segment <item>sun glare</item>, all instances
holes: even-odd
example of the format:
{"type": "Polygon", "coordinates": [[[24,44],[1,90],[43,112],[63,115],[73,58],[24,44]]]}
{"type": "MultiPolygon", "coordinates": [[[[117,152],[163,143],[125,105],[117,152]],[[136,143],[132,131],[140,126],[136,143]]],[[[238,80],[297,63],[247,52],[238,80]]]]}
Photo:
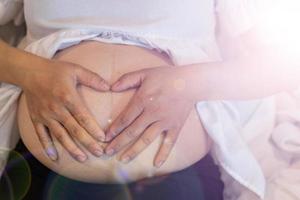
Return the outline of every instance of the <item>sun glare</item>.
{"type": "Polygon", "coordinates": [[[300,45],[300,0],[276,0],[274,1],[269,1],[274,3],[270,5],[268,10],[260,15],[258,21],[259,19],[260,28],[263,33],[263,38],[265,42],[274,44],[279,45],[287,51],[291,51],[294,53],[299,53],[300,45]]]}

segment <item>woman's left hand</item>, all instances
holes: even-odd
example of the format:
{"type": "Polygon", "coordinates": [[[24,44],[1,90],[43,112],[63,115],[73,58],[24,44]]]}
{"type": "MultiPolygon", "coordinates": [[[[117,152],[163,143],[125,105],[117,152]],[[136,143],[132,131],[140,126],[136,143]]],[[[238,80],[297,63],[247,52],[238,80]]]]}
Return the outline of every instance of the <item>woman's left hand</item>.
{"type": "Polygon", "coordinates": [[[187,86],[187,79],[182,72],[182,67],[159,67],[140,70],[123,75],[117,82],[112,85],[111,90],[115,92],[119,92],[130,89],[138,88],[135,94],[128,105],[111,125],[106,134],[106,141],[112,140],[106,149],[106,154],[113,155],[129,144],[134,143],[121,155],[120,160],[125,163],[129,162],[133,159],[149,145],[161,134],[164,134],[162,143],[154,160],[154,166],[159,167],[164,163],[171,151],[174,145],[182,127],[194,105],[195,101],[190,97],[187,86]]]}

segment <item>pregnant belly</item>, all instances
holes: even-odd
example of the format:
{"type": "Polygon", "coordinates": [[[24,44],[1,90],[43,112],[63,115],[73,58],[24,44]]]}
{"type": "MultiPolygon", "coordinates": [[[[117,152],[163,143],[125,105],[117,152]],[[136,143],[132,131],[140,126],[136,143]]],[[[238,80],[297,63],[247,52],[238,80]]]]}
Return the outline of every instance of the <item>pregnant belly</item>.
{"type": "MultiPolygon", "coordinates": [[[[28,108],[26,104],[26,98],[23,94],[19,102],[18,121],[21,137],[24,143],[29,150],[39,161],[52,170],[62,175],[72,179],[88,182],[99,183],[114,183],[135,181],[144,178],[174,172],[185,168],[200,160],[208,151],[210,146],[210,141],[204,130],[198,117],[195,109],[192,110],[182,129],[178,139],[171,154],[165,163],[161,168],[157,169],[153,166],[153,159],[159,147],[162,138],[158,137],[154,142],[135,159],[127,164],[119,163],[118,158],[123,151],[110,158],[106,157],[98,158],[87,152],[88,160],[84,163],[80,163],[74,160],[54,138],[54,141],[59,153],[59,159],[55,163],[46,156],[38,139],[28,112],[28,108]]],[[[59,52],[55,55],[54,59],[62,60],[79,64],[84,67],[97,73],[109,82],[112,83],[125,73],[145,68],[170,65],[169,60],[162,55],[148,50],[133,46],[106,44],[93,41],[87,41],[59,52]]],[[[106,130],[109,125],[125,107],[134,93],[134,90],[120,93],[114,93],[108,92],[104,93],[98,92],[84,86],[80,86],[78,90],[90,111],[103,129],[106,130]]],[[[101,145],[106,146],[103,142],[101,145]]]]}

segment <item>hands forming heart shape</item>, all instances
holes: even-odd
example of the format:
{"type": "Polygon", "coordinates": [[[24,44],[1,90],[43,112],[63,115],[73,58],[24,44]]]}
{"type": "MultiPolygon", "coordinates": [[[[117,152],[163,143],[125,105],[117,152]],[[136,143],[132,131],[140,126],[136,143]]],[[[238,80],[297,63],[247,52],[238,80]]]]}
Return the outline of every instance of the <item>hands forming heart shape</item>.
{"type": "Polygon", "coordinates": [[[159,167],[165,162],[173,147],[184,123],[194,105],[195,101],[190,96],[186,86],[187,81],[182,74],[180,69],[175,67],[162,67],[150,68],[128,73],[122,76],[111,86],[103,79],[96,74],[85,69],[78,65],[70,63],[58,61],[50,61],[48,66],[40,67],[27,74],[28,79],[22,85],[30,112],[30,115],[39,138],[48,156],[53,160],[58,160],[58,155],[49,133],[50,132],[75,159],[80,162],[84,162],[87,158],[84,152],[75,144],[74,139],[81,143],[84,147],[94,155],[99,157],[104,154],[111,156],[119,151],[129,144],[132,144],[124,152],[120,158],[122,162],[127,163],[133,159],[157,138],[161,134],[163,134],[163,140],[154,160],[154,166],[159,167]],[[85,106],[78,93],[76,87],[79,84],[84,85],[103,92],[107,91],[120,92],[135,88],[137,90],[130,102],[126,107],[111,125],[106,133],[103,132],[88,110],[85,106]],[[110,142],[104,151],[97,141],[106,142],[110,142]]]}

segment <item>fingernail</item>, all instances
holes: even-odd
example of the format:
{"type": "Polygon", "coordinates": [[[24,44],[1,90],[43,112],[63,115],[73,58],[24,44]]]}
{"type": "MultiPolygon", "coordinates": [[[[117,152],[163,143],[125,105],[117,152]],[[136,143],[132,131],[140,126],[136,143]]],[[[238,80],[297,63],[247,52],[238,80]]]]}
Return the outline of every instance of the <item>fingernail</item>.
{"type": "Polygon", "coordinates": [[[53,147],[48,147],[46,150],[46,152],[49,158],[54,161],[57,160],[58,156],[57,154],[58,154],[55,148],[53,147]]]}
{"type": "Polygon", "coordinates": [[[114,153],[115,152],[114,149],[108,149],[106,152],[107,155],[112,156],[114,153]]]}
{"type": "Polygon", "coordinates": [[[99,157],[103,155],[103,151],[99,149],[100,150],[96,150],[95,149],[94,154],[99,157]]]}
{"type": "Polygon", "coordinates": [[[164,161],[160,161],[155,163],[155,167],[160,168],[162,166],[163,162],[164,161]]]}
{"type": "Polygon", "coordinates": [[[129,162],[131,159],[131,157],[130,156],[126,156],[122,158],[121,161],[121,162],[125,164],[129,162]]]}
{"type": "Polygon", "coordinates": [[[77,155],[76,158],[76,160],[80,162],[84,162],[87,158],[86,156],[81,155],[77,155]]]}

